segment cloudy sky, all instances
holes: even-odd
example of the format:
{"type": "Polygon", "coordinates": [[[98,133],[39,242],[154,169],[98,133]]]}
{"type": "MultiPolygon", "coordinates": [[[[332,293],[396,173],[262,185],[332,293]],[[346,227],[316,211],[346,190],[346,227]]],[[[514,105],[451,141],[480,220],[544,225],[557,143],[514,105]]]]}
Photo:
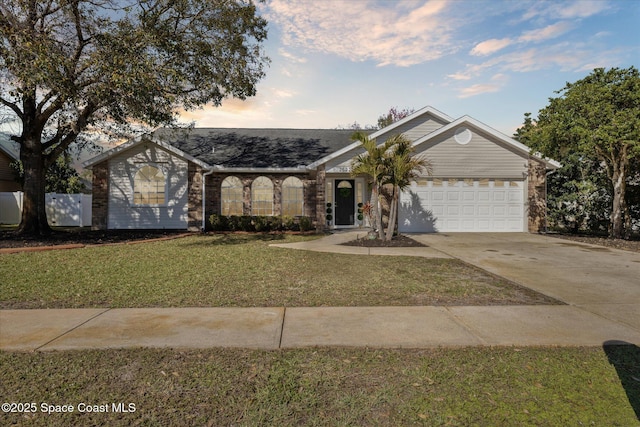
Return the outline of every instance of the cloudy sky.
{"type": "Polygon", "coordinates": [[[348,0],[267,0],[259,9],[269,22],[269,38],[264,47],[271,60],[266,77],[258,84],[258,95],[246,101],[228,100],[219,108],[210,108],[185,114],[182,119],[195,121],[197,126],[242,127],[334,128],[356,122],[362,125],[371,125],[392,106],[418,109],[430,105],[455,118],[467,114],[509,135],[521,124],[525,112],[537,112],[558,89],[589,74],[594,67],[640,67],[640,0],[503,1],[499,0],[404,0],[400,1],[348,0]]]}

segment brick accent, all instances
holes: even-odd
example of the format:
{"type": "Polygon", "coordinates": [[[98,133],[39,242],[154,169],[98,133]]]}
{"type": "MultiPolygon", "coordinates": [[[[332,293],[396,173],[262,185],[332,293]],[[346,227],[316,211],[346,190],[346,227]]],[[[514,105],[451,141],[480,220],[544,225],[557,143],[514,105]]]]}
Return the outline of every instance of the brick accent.
{"type": "Polygon", "coordinates": [[[546,201],[546,167],[544,163],[537,159],[530,157],[528,165],[528,231],[534,233],[544,232],[546,229],[546,212],[547,208],[546,201]]]}
{"type": "Polygon", "coordinates": [[[106,230],[108,225],[108,201],[109,189],[108,185],[109,181],[108,160],[93,166],[92,195],[92,230],[106,230]]]}
{"type": "Polygon", "coordinates": [[[203,169],[191,162],[188,162],[188,231],[199,231],[202,227],[202,177],[203,169]]]}
{"type": "Polygon", "coordinates": [[[325,165],[320,165],[316,173],[315,186],[315,195],[309,194],[309,198],[305,193],[305,203],[309,206],[315,206],[315,212],[310,212],[308,216],[312,218],[315,216],[315,227],[317,232],[321,232],[326,229],[326,208],[325,204],[326,200],[325,194],[326,188],[326,176],[325,165]]]}

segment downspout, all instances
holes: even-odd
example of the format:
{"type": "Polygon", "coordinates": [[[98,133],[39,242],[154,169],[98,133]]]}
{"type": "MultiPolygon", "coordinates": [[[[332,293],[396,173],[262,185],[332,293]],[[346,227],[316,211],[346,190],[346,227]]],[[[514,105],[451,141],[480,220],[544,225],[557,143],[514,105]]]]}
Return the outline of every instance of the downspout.
{"type": "Polygon", "coordinates": [[[210,175],[214,172],[214,169],[210,169],[209,171],[203,173],[202,176],[202,222],[201,231],[205,233],[206,227],[206,208],[205,210],[206,202],[206,177],[210,175]]]}

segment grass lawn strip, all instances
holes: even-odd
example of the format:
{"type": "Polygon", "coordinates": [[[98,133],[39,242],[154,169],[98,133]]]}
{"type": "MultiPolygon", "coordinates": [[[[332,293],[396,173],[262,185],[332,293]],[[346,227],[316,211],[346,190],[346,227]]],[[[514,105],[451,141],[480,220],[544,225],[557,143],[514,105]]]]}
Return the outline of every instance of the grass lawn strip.
{"type": "Polygon", "coordinates": [[[626,346],[616,353],[613,365],[602,348],[478,348],[419,350],[317,349],[276,351],[151,349],[30,353],[0,353],[0,395],[6,402],[35,402],[39,411],[33,414],[2,414],[3,424],[38,426],[101,425],[201,426],[250,425],[389,425],[589,425],[630,426],[639,424],[629,400],[640,398],[640,387],[624,390],[615,366],[638,366],[638,347],[626,346]],[[40,412],[42,402],[54,405],[73,404],[77,409],[71,414],[45,414],[40,412]],[[77,408],[80,402],[95,405],[109,405],[109,413],[80,413],[77,408]],[[134,413],[113,413],[112,402],[136,405],[134,413]]]}
{"type": "Polygon", "coordinates": [[[277,235],[207,235],[150,243],[96,247],[74,250],[0,255],[0,269],[4,278],[0,283],[0,309],[33,308],[154,307],[162,307],[359,306],[554,304],[554,300],[491,275],[482,270],[455,260],[427,259],[416,257],[366,256],[324,253],[269,247],[273,241],[293,242],[312,238],[307,236],[277,235]]]}

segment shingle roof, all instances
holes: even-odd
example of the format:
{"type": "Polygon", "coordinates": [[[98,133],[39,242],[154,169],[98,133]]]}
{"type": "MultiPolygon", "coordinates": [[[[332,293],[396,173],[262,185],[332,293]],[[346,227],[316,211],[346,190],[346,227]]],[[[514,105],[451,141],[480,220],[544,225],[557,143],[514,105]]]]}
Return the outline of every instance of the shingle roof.
{"type": "Polygon", "coordinates": [[[350,139],[353,130],[311,129],[262,129],[196,128],[186,130],[158,129],[153,134],[153,139],[167,143],[209,165],[231,168],[292,168],[309,165],[315,161],[352,143],[350,139]]]}

